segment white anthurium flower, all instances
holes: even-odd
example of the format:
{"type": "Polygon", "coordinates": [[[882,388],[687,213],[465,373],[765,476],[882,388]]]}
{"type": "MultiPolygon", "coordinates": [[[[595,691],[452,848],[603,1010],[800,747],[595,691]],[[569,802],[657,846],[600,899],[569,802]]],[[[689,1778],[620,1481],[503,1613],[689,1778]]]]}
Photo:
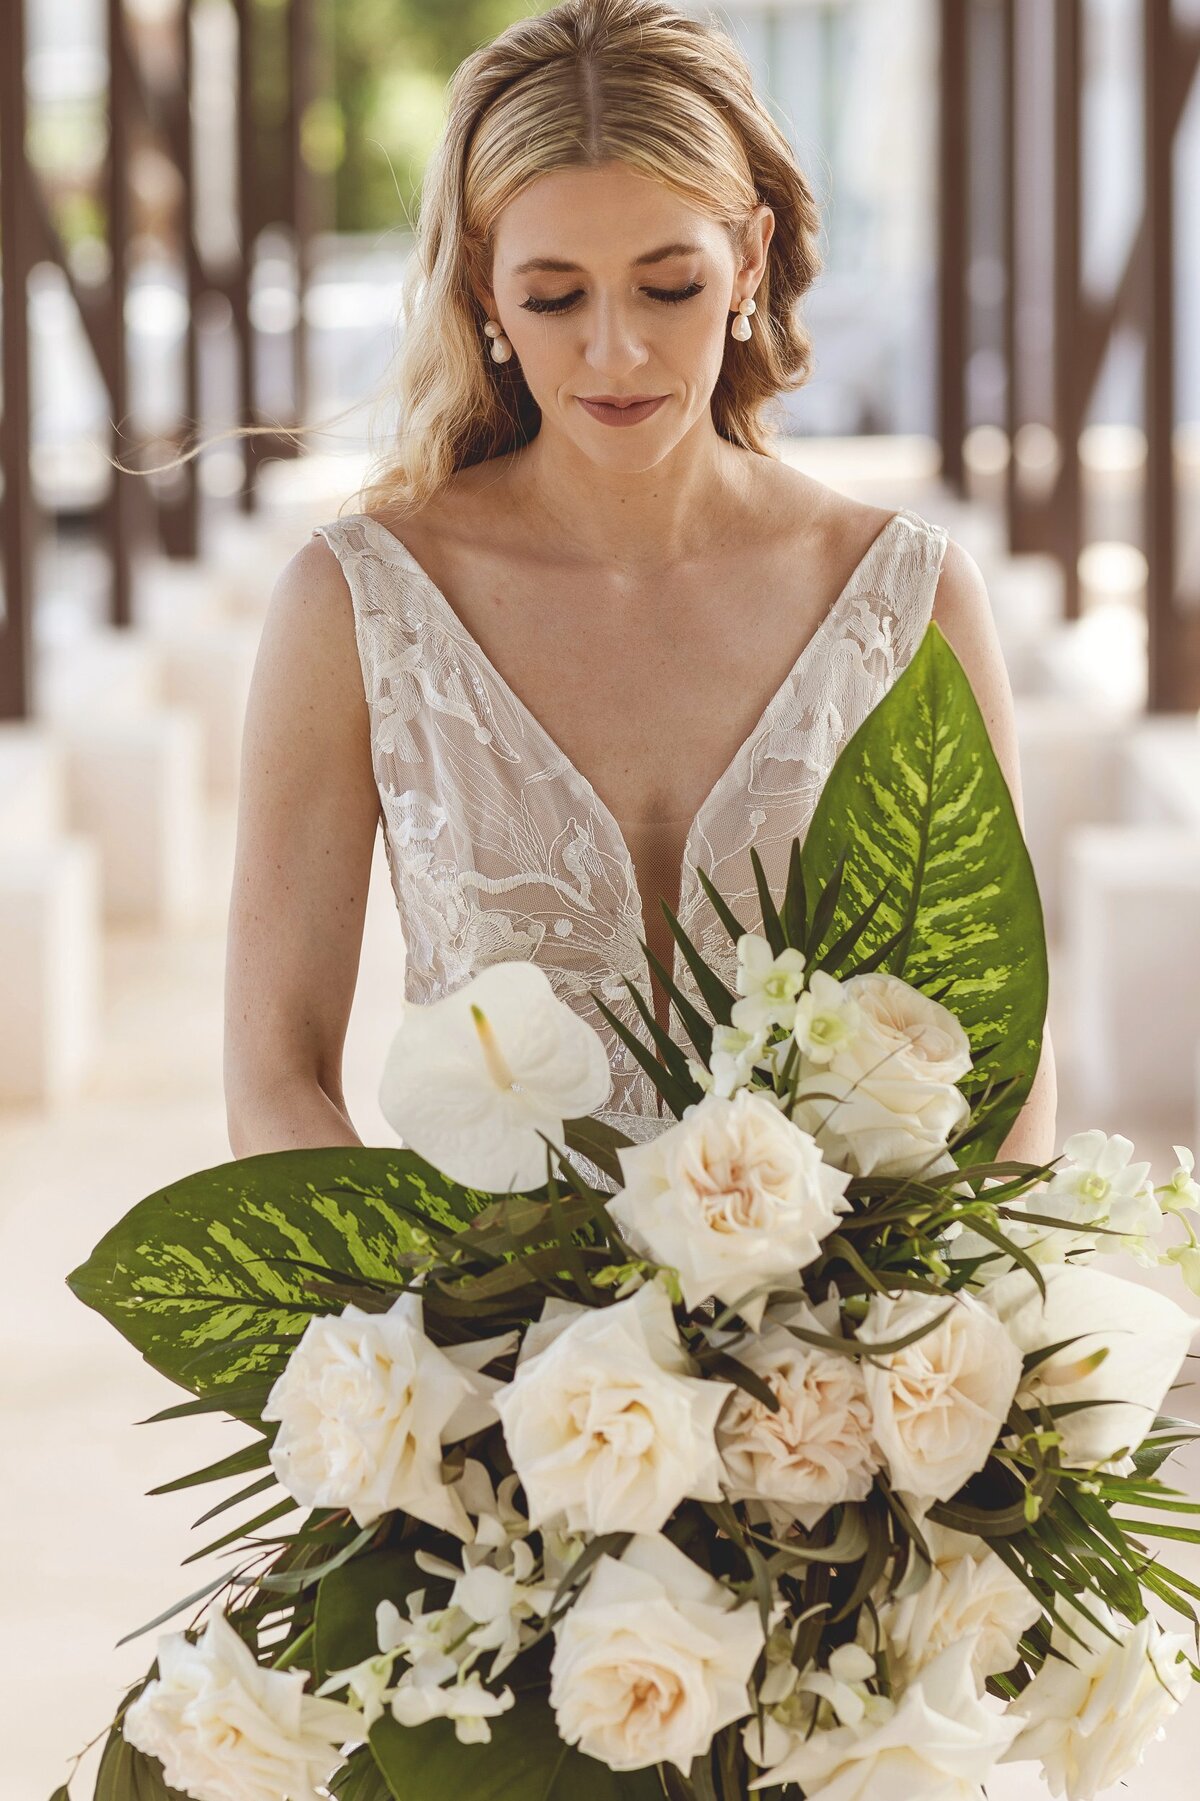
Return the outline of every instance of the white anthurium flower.
{"type": "MultiPolygon", "coordinates": [[[[795,1782],[812,1801],[881,1801],[884,1796],[924,1801],[981,1801],[983,1784],[1020,1729],[1020,1721],[990,1711],[976,1694],[970,1639],[960,1639],[934,1658],[898,1699],[867,1693],[860,1701],[863,1715],[854,1723],[819,1724],[811,1731],[811,1709],[806,1723],[796,1704],[804,1695],[792,1695],[782,1708],[783,1720],[768,1715],[764,1734],[755,1718],[747,1721],[742,1737],[749,1757],[765,1772],[748,1784],[749,1792],[795,1782]]],[[[853,1716],[853,1686],[843,1678],[817,1685],[815,1672],[800,1680],[826,1691],[815,1698],[829,1709],[817,1718],[841,1719],[831,1702],[833,1696],[853,1716]]]]}
{"type": "Polygon", "coordinates": [[[1061,1460],[1069,1468],[1122,1463],[1113,1473],[1128,1474],[1132,1468],[1132,1454],[1145,1438],[1183,1362],[1200,1321],[1150,1286],[1084,1266],[1065,1265],[1042,1267],[1047,1294],[1044,1302],[1030,1274],[1019,1269],[988,1285],[979,1299],[995,1314],[1021,1355],[1073,1337],[1077,1341],[1036,1367],[1022,1381],[1018,1399],[1041,1399],[1048,1404],[1087,1401],[1117,1403],[1085,1407],[1056,1418],[1061,1460]]]}
{"type": "Polygon", "coordinates": [[[730,1016],[733,1027],[750,1032],[768,1031],[776,1025],[790,1031],[794,1019],[797,998],[803,985],[805,958],[799,950],[789,947],[776,956],[765,937],[756,933],[745,933],[738,939],[736,987],[740,999],[734,1002],[730,1016]]]}
{"type": "Polygon", "coordinates": [[[431,1004],[408,1003],[387,1057],[379,1095],[381,1110],[407,1146],[454,1181],[492,1193],[523,1192],[546,1182],[548,1149],[539,1132],[561,1145],[564,1121],[593,1114],[610,1095],[612,1074],[602,1039],[574,1008],[557,998],[543,969],[529,961],[507,961],[485,967],[458,989],[431,1004]]]}
{"type": "MultiPolygon", "coordinates": [[[[792,1123],[767,1097],[742,1089],[730,1099],[708,1094],[679,1121],[648,1142],[618,1149],[624,1185],[608,1204],[610,1214],[638,1252],[677,1270],[684,1303],[691,1310],[712,1296],[734,1306],[767,1283],[794,1287],[799,1271],[821,1254],[822,1243],[851,1205],[844,1195],[850,1176],[827,1163],[813,1138],[792,1123]]],[[[756,1331],[768,1300],[764,1291],[739,1308],[748,1325],[756,1331]]]]}
{"type": "Polygon", "coordinates": [[[1160,1198],[1163,1212],[1180,1213],[1187,1209],[1200,1210],[1200,1186],[1194,1178],[1195,1161],[1193,1152],[1189,1148],[1176,1145],[1173,1150],[1177,1160],[1177,1167],[1167,1184],[1155,1191],[1160,1198]]]}
{"type": "Polygon", "coordinates": [[[343,1760],[343,1746],[366,1739],[364,1716],[350,1707],[304,1692],[309,1673],[298,1669],[274,1670],[262,1666],[222,1611],[211,1613],[196,1644],[179,1631],[158,1638],[158,1674],[124,1713],[122,1731],[128,1744],[161,1761],[167,1786],[201,1801],[278,1801],[283,1794],[295,1801],[314,1801],[343,1760]]]}
{"type": "Polygon", "coordinates": [[[905,1290],[872,1295],[857,1337],[868,1344],[904,1337],[924,1322],[941,1321],[903,1349],[863,1359],[863,1377],[872,1410],[876,1440],[885,1457],[893,1485],[919,1501],[947,1500],[987,1461],[1007,1417],[1021,1377],[1022,1357],[1007,1328],[981,1299],[966,1292],[933,1295],[905,1290]]]}
{"type": "Polygon", "coordinates": [[[497,1418],[491,1398],[500,1381],[483,1373],[486,1364],[516,1347],[516,1332],[440,1349],[424,1334],[422,1297],[409,1291],[400,1295],[386,1313],[371,1314],[350,1303],[339,1315],[313,1316],[272,1388],[261,1417],[280,1424],[269,1457],[279,1483],[304,1506],[346,1507],[359,1526],[368,1526],[389,1511],[403,1511],[469,1541],[475,1533],[457,1485],[444,1482],[442,1447],[483,1429],[497,1418]]]}
{"type": "Polygon", "coordinates": [[[528,1327],[513,1380],[494,1396],[512,1463],[523,1484],[533,1524],[591,1533],[659,1530],[682,1499],[720,1500],[722,1466],[715,1440],[715,1421],[734,1384],[698,1377],[678,1333],[668,1293],[656,1279],[623,1300],[599,1309],[548,1299],[540,1319],[528,1327]]]}
{"type": "MultiPolygon", "coordinates": [[[[980,1536],[944,1527],[931,1519],[922,1519],[920,1529],[934,1561],[921,1587],[901,1596],[887,1595],[881,1586],[877,1599],[878,1622],[884,1637],[892,1681],[905,1688],[940,1651],[962,1638],[972,1642],[972,1667],[980,1691],[987,1676],[1011,1670],[1017,1659],[1020,1638],[1044,1615],[1040,1602],[980,1536]]],[[[873,1634],[874,1627],[865,1608],[860,1618],[860,1634],[873,1634]]]]}
{"type": "Polygon", "coordinates": [[[765,1639],[756,1603],[738,1603],[736,1595],[660,1534],[636,1534],[620,1558],[603,1555],[596,1561],[582,1594],[556,1628],[549,1698],[562,1740],[620,1772],[670,1762],[686,1774],[695,1758],[706,1753],[717,1730],[750,1712],[749,1680],[765,1639]]]}
{"type": "Polygon", "coordinates": [[[714,1027],[710,1060],[711,1079],[707,1087],[718,1096],[728,1098],[751,1083],[756,1065],[763,1060],[767,1037],[767,1028],[760,1028],[752,1032],[733,1026],[718,1025],[714,1027]]]}
{"type": "Polygon", "coordinates": [[[807,987],[798,999],[792,1037],[810,1062],[820,1065],[827,1064],[838,1051],[850,1043],[859,1027],[860,1014],[851,990],[826,971],[816,970],[810,975],[807,987]]]}
{"type": "Polygon", "coordinates": [[[809,1531],[834,1504],[866,1498],[881,1462],[860,1360],[805,1343],[786,1328],[793,1325],[830,1334],[837,1334],[837,1298],[812,1308],[802,1302],[770,1308],[758,1337],[735,1352],[739,1360],[764,1379],[779,1404],[774,1412],[740,1387],[731,1397],[718,1423],[718,1439],[726,1470],[726,1490],[731,1500],[758,1501],[777,1535],[797,1520],[809,1531]]]}
{"type": "Polygon", "coordinates": [[[1084,1642],[1081,1646],[1054,1622],[1049,1640],[1053,1653],[1007,1711],[1022,1730],[1000,1762],[1040,1761],[1050,1794],[1073,1801],[1090,1801],[1142,1761],[1150,1741],[1163,1736],[1165,1721],[1175,1713],[1191,1687],[1187,1634],[1163,1631],[1150,1613],[1135,1625],[1090,1592],[1082,1599],[1090,1620],[1081,1607],[1061,1596],[1057,1611],[1084,1642]],[[1101,1621],[1115,1639],[1094,1622],[1101,1621]]]}

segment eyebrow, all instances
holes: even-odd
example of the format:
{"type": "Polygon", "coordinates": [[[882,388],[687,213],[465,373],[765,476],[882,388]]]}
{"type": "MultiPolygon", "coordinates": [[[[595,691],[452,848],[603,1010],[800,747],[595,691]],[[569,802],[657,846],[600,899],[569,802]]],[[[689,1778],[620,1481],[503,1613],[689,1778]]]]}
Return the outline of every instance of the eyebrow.
{"type": "MultiPolygon", "coordinates": [[[[633,259],[632,266],[639,267],[657,263],[678,255],[703,254],[703,247],[695,242],[678,241],[660,246],[633,259]]],[[[534,271],[561,273],[583,273],[581,266],[564,260],[547,257],[536,257],[516,266],[513,273],[518,274],[534,271]]]]}

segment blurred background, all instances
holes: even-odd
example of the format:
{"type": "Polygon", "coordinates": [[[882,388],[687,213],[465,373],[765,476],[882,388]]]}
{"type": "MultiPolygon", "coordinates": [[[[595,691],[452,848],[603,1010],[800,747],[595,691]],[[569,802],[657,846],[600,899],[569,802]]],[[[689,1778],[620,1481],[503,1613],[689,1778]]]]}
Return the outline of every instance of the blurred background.
{"type": "MultiPolygon", "coordinates": [[[[0,307],[2,311],[0,721],[0,1251],[6,1450],[0,1796],[47,1796],[153,1654],[153,1634],[114,1650],[115,1641],[197,1585],[217,1559],[180,1571],[196,1506],[183,1494],[144,1502],[143,1490],[230,1448],[212,1419],[136,1430],[132,1423],[171,1400],[163,1382],[68,1292],[62,1279],[127,1207],[176,1176],[229,1159],[220,1069],[223,966],[243,710],[264,609],[280,567],[358,485],[367,447],[367,406],[390,361],[423,164],[441,128],[445,80],[465,53],[534,6],[491,0],[9,0],[0,22],[0,307]],[[181,469],[148,478],[114,473],[109,456],[142,468],[233,424],[271,424],[278,434],[217,444],[181,469]],[[296,444],[285,429],[342,412],[338,425],[296,444]]],[[[1051,1015],[1061,1079],[1060,1136],[1092,1124],[1128,1134],[1164,1181],[1200,1120],[1200,0],[742,0],[699,8],[733,30],[823,203],[826,269],[805,307],[816,345],[816,377],[788,402],[785,456],[842,492],[943,523],[984,570],[1016,697],[1029,837],[1052,941],[1051,1015]]],[[[403,948],[379,840],[345,1074],[348,1109],[366,1143],[395,1142],[375,1103],[379,1069],[403,1000],[403,948]]],[[[1200,1704],[1122,1785],[1130,1799],[1189,1792],[1200,1704]]],[[[989,1801],[1028,1801],[1045,1792],[1028,1770],[1007,1768],[989,1801]]],[[[1175,1272],[1143,1275],[1200,1312],[1175,1272]]],[[[1200,1458],[1179,1456],[1173,1478],[1199,1488],[1200,1458]]],[[[89,1795],[90,1753],[71,1791],[89,1795]]],[[[1186,1389],[1173,1410],[1200,1416],[1186,1389]]]]}

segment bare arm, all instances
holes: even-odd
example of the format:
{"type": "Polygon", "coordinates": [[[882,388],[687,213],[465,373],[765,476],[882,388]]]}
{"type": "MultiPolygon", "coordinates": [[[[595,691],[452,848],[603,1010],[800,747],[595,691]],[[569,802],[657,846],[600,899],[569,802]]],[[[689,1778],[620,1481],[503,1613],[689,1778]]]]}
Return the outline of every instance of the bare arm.
{"type": "MultiPolygon", "coordinates": [[[[947,548],[932,614],[968,675],[1022,824],[1023,816],[1020,766],[1011,691],[983,576],[974,558],[953,540],[947,548]]],[[[1047,1161],[1056,1153],[1057,1080],[1054,1056],[1048,1028],[1043,1035],[1041,1058],[1032,1088],[999,1153],[1001,1157],[1039,1163],[1047,1161]]]]}
{"type": "Polygon", "coordinates": [[[357,976],[379,801],[371,764],[369,717],[355,639],[350,595],[336,558],[323,540],[312,538],[286,564],[271,595],[247,704],[226,963],[224,1074],[228,1133],[235,1158],[276,1150],[361,1143],[345,1111],[341,1072],[342,1052],[357,976]]]}

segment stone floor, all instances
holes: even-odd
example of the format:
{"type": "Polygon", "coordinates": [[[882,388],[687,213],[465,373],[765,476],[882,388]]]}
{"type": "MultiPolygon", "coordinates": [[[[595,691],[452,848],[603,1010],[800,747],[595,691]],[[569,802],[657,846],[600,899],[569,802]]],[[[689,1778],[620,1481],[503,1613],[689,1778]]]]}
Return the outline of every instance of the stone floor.
{"type": "MultiPolygon", "coordinates": [[[[106,1047],[101,1071],[82,1099],[49,1112],[0,1114],[0,1264],[8,1287],[0,1320],[0,1355],[9,1373],[5,1406],[5,1501],[0,1527],[3,1580],[0,1667],[0,1801],[44,1801],[69,1772],[69,1760],[103,1727],[124,1688],[152,1660],[154,1633],[116,1649],[116,1641],[223,1567],[217,1560],[178,1568],[194,1544],[189,1525],[214,1499],[213,1492],[145,1498],[148,1488],[211,1460],[239,1443],[234,1426],[209,1419],[141,1427],[136,1424],[178,1395],[66,1287],[64,1278],[122,1212],[172,1177],[229,1160],[220,1080],[223,940],[233,840],[232,813],[214,815],[207,867],[212,871],[211,911],[190,933],[167,940],[129,935],[109,938],[106,968],[106,1047]]],[[[346,1092],[351,1115],[364,1142],[395,1142],[375,1103],[378,1070],[398,1020],[402,983],[401,943],[378,844],[358,991],[346,1049],[346,1092]]],[[[1200,1746],[1199,1696],[1122,1788],[1131,1801],[1194,1794],[1194,1765],[1200,1746]]],[[[1047,1792],[1029,1766],[1006,1768],[989,1787],[989,1801],[1035,1801],[1047,1792]]],[[[1167,1478],[1200,1499],[1200,1456],[1170,1465],[1167,1478]]],[[[1138,1147],[1169,1159],[1170,1132],[1163,1129],[1144,1135],[1138,1147]]],[[[90,1796],[96,1750],[81,1763],[73,1797],[90,1796]]],[[[1200,1577],[1200,1558],[1185,1546],[1173,1561],[1200,1577]]],[[[1200,1418],[1194,1397],[1176,1394],[1173,1408],[1200,1418]]],[[[1066,1093],[1062,1131],[1081,1124],[1066,1093]]],[[[1137,1122],[1113,1121],[1135,1137],[1137,1122]]]]}

